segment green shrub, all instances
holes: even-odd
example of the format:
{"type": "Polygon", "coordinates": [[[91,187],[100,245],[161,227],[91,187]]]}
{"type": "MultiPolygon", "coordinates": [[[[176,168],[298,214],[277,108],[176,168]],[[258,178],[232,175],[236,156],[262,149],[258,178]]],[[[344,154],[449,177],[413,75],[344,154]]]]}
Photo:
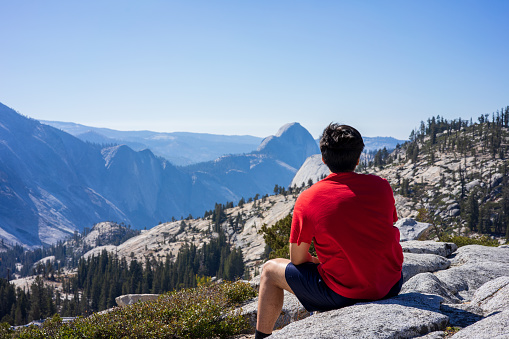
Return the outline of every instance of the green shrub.
{"type": "Polygon", "coordinates": [[[442,242],[450,242],[454,243],[459,247],[470,245],[481,245],[485,246],[498,247],[499,243],[496,239],[492,239],[485,235],[478,238],[471,238],[464,236],[454,236],[446,234],[441,236],[439,240],[442,242]]]}
{"type": "Polygon", "coordinates": [[[10,338],[13,332],[13,331],[10,324],[6,322],[2,322],[1,324],[0,322],[0,337],[1,339],[6,338],[10,338]]]}
{"type": "Polygon", "coordinates": [[[266,250],[269,259],[278,258],[285,258],[289,259],[289,239],[291,227],[292,220],[292,216],[293,215],[289,214],[281,220],[277,221],[272,227],[268,227],[264,223],[258,233],[263,235],[264,240],[266,244],[266,250]]]}
{"type": "Polygon", "coordinates": [[[247,328],[247,322],[235,307],[239,303],[254,297],[255,293],[249,284],[240,282],[234,282],[181,290],[167,293],[162,295],[156,301],[141,302],[125,307],[112,309],[109,313],[100,315],[96,313],[86,318],[78,318],[72,322],[63,324],[60,317],[56,316],[46,322],[42,328],[31,326],[17,331],[6,338],[54,338],[59,339],[80,338],[200,338],[219,337],[223,338],[237,334],[247,328]]]}
{"type": "MultiPolygon", "coordinates": [[[[278,220],[272,227],[268,227],[264,223],[258,233],[263,235],[263,237],[266,244],[266,253],[269,259],[280,258],[285,258],[289,259],[289,242],[292,220],[292,215],[290,212],[285,218],[278,220]]],[[[314,243],[312,243],[309,250],[312,255],[316,257],[316,252],[314,247],[314,243]]]]}
{"type": "Polygon", "coordinates": [[[256,291],[252,288],[250,284],[238,281],[236,282],[227,282],[221,285],[221,287],[230,304],[238,305],[245,301],[256,297],[256,291]]]}

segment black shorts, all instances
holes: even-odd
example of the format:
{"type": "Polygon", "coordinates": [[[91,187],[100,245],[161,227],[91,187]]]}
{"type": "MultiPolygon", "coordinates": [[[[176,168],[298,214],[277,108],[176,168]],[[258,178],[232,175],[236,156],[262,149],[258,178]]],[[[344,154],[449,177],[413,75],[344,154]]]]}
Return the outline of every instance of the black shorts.
{"type": "MultiPolygon", "coordinates": [[[[358,302],[364,302],[369,300],[355,299],[351,299],[338,294],[327,286],[321,277],[317,269],[318,265],[310,262],[295,266],[291,263],[288,264],[285,271],[285,277],[288,284],[306,310],[310,312],[317,311],[327,311],[352,305],[358,302]]],[[[398,295],[402,287],[403,279],[401,278],[383,299],[398,295]]]]}

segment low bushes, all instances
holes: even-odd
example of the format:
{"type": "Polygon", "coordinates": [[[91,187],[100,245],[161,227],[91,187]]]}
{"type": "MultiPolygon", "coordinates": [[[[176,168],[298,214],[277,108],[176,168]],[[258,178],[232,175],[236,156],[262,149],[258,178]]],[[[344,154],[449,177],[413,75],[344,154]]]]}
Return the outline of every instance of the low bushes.
{"type": "Polygon", "coordinates": [[[222,284],[218,284],[171,292],[161,295],[158,300],[140,303],[120,308],[115,308],[105,314],[94,314],[86,318],[81,317],[71,322],[63,324],[58,314],[45,322],[42,328],[31,326],[11,333],[3,332],[3,338],[148,338],[190,338],[225,337],[237,334],[247,328],[247,322],[236,308],[239,304],[256,296],[256,293],[249,284],[241,282],[227,282],[222,284]]]}
{"type": "Polygon", "coordinates": [[[499,246],[499,242],[495,239],[491,239],[491,238],[485,235],[481,236],[477,238],[471,238],[463,236],[454,236],[445,234],[441,236],[439,240],[442,242],[450,242],[454,243],[459,247],[470,245],[479,245],[495,247],[499,246]]]}

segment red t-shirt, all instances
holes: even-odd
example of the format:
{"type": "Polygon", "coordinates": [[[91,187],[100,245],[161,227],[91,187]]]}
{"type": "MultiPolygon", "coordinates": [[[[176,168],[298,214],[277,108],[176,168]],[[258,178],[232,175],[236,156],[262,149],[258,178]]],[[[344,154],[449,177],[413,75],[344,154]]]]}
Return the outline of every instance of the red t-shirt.
{"type": "Polygon", "coordinates": [[[400,236],[399,231],[393,224],[397,219],[392,188],[386,180],[374,175],[366,175],[353,172],[331,174],[326,178],[313,185],[299,196],[294,209],[290,239],[290,243],[309,243],[313,240],[320,263],[318,267],[319,273],[326,284],[337,293],[347,298],[374,300],[383,298],[401,277],[403,258],[402,248],[399,243],[400,236]]]}

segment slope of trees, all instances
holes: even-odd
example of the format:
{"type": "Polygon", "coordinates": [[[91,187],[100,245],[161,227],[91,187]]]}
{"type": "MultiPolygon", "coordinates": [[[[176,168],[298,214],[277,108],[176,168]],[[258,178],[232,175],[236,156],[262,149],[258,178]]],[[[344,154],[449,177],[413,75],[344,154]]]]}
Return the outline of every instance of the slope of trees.
{"type": "MultiPolygon", "coordinates": [[[[38,273],[44,273],[45,277],[56,272],[65,267],[70,268],[76,268],[79,258],[93,247],[85,245],[84,240],[87,235],[91,232],[91,228],[85,227],[84,231],[81,235],[77,232],[66,241],[60,241],[53,245],[30,250],[26,250],[21,246],[17,244],[0,253],[0,277],[11,278],[14,272],[23,277],[38,273]],[[40,260],[50,256],[54,256],[54,263],[50,265],[39,265],[33,266],[40,260]]],[[[118,245],[132,237],[138,235],[141,231],[131,229],[130,225],[118,224],[112,223],[116,226],[117,232],[103,236],[108,239],[106,243],[101,243],[103,237],[98,238],[95,245],[97,246],[109,244],[114,245],[118,245]]]]}
{"type": "Polygon", "coordinates": [[[391,182],[394,191],[408,198],[416,204],[424,205],[429,211],[427,221],[441,226],[437,231],[448,233],[455,229],[466,227],[470,232],[498,237],[509,237],[509,187],[508,183],[509,173],[507,162],[509,155],[509,106],[490,114],[484,114],[478,117],[477,121],[460,119],[448,120],[438,116],[429,118],[426,122],[422,121],[419,127],[411,132],[408,142],[397,147],[392,154],[380,149],[375,155],[373,161],[361,168],[361,172],[368,172],[390,166],[397,166],[407,162],[419,167],[434,166],[442,168],[439,185],[432,185],[407,178],[396,177],[396,182],[391,182]],[[444,203],[451,200],[458,202],[457,213],[449,215],[444,213],[444,203]],[[446,168],[440,161],[443,154],[448,154],[454,158],[450,161],[457,163],[457,169],[446,168]],[[452,193],[451,182],[459,186],[459,191],[452,193]],[[444,194],[444,188],[451,189],[444,194]],[[430,197],[427,192],[435,192],[430,197]]]}
{"type": "Polygon", "coordinates": [[[230,247],[224,234],[220,233],[217,238],[213,238],[199,250],[194,244],[186,244],[181,248],[175,261],[168,256],[164,262],[147,258],[143,264],[133,260],[129,261],[104,251],[100,255],[78,260],[77,275],[69,277],[57,276],[53,279],[62,283],[63,294],[52,288],[44,285],[42,277],[38,276],[28,292],[15,288],[4,279],[0,279],[0,321],[15,325],[25,324],[30,321],[51,316],[56,312],[63,316],[74,316],[88,314],[116,306],[115,298],[120,295],[134,293],[158,293],[196,286],[205,277],[216,277],[231,281],[241,278],[244,273],[244,266],[242,250],[230,247]]]}
{"type": "Polygon", "coordinates": [[[42,277],[37,277],[31,286],[30,292],[17,288],[17,289],[5,279],[0,278],[0,322],[6,322],[12,325],[18,325],[25,324],[31,321],[51,316],[57,311],[57,306],[55,302],[55,296],[52,288],[44,285],[42,277]]]}

